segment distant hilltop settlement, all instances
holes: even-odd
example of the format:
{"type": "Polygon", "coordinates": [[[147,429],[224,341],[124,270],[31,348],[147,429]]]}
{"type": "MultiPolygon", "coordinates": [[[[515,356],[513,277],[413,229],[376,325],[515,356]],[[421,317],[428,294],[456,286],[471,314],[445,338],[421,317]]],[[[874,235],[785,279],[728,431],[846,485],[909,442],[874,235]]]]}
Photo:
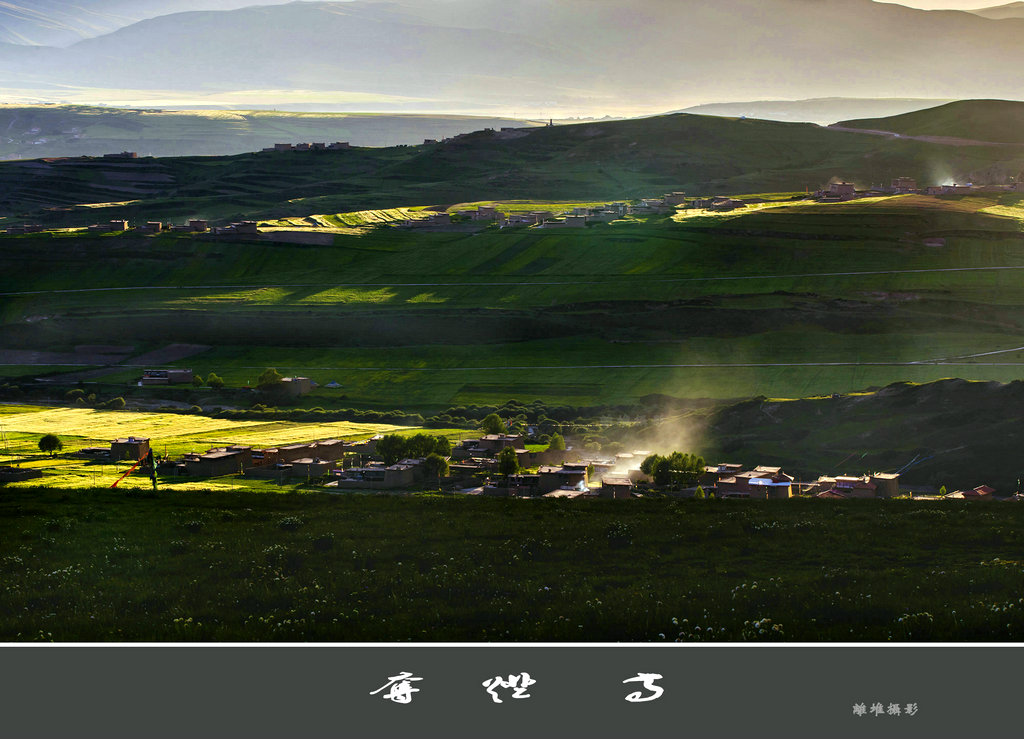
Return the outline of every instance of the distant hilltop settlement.
{"type": "MultiPolygon", "coordinates": [[[[444,229],[480,222],[496,225],[500,228],[522,227],[542,229],[563,228],[584,228],[593,223],[607,223],[628,216],[671,215],[680,209],[716,212],[731,212],[748,206],[772,201],[762,198],[738,198],[723,196],[688,198],[684,192],[671,192],[659,197],[607,203],[596,207],[576,207],[561,213],[545,210],[523,213],[504,213],[496,206],[482,205],[474,209],[436,212],[420,219],[409,219],[390,224],[394,227],[444,229]]],[[[834,182],[812,193],[791,196],[793,201],[807,200],[824,203],[836,203],[865,198],[905,194],[917,194],[933,196],[991,193],[1024,192],[1024,181],[1002,185],[947,184],[919,188],[915,178],[901,177],[892,180],[890,186],[861,189],[846,181],[834,182]]],[[[173,224],[154,221],[132,225],[127,220],[115,219],[103,224],[55,229],[36,224],[12,226],[0,233],[19,235],[59,230],[63,232],[85,229],[89,233],[133,232],[150,235],[172,232],[223,237],[257,236],[261,233],[258,221],[244,221],[211,227],[207,220],[193,219],[184,224],[173,224]]],[[[267,151],[302,151],[306,150],[348,148],[347,142],[332,144],[280,144],[267,151]]],[[[134,153],[126,152],[119,155],[105,155],[114,158],[130,158],[134,153]]]]}
{"type": "MultiPolygon", "coordinates": [[[[495,434],[464,440],[446,450],[443,465],[426,457],[401,458],[402,444],[387,443],[400,438],[379,436],[363,441],[320,440],[260,449],[237,444],[172,458],[155,458],[157,471],[162,478],[183,476],[198,479],[237,475],[284,484],[305,481],[328,492],[353,491],[412,492],[429,488],[464,495],[519,498],[634,499],[652,495],[747,500],[785,500],[800,496],[831,500],[911,498],[918,501],[953,500],[977,501],[1020,500],[1022,495],[998,499],[987,485],[939,496],[901,489],[899,474],[877,473],[854,476],[822,476],[811,482],[799,482],[776,466],[759,466],[749,469],[740,464],[726,463],[708,466],[695,457],[693,468],[681,476],[671,469],[671,480],[663,479],[657,463],[667,459],[646,451],[619,454],[609,458],[572,448],[537,451],[528,449],[523,435],[495,434]]],[[[143,466],[151,456],[151,439],[131,436],[112,441],[109,447],[85,448],[68,454],[106,464],[119,462],[143,466]]],[[[11,467],[11,475],[25,472],[11,467]]]]}

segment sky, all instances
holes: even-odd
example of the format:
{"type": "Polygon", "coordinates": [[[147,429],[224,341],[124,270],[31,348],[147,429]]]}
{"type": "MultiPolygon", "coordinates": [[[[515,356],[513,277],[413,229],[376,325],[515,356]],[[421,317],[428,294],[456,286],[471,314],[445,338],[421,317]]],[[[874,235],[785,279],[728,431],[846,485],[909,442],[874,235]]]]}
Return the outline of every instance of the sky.
{"type": "Polygon", "coordinates": [[[910,7],[932,10],[937,9],[950,9],[965,10],[986,8],[1006,4],[1012,0],[874,0],[877,2],[890,2],[910,7]]]}

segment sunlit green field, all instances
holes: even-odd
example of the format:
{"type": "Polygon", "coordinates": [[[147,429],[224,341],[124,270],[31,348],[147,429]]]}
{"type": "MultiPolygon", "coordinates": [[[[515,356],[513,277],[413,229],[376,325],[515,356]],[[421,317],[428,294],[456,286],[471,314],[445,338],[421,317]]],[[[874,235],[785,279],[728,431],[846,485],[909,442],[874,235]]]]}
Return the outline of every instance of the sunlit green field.
{"type": "MultiPolygon", "coordinates": [[[[38,238],[5,239],[2,259],[18,263],[17,278],[0,276],[1,345],[68,351],[80,344],[131,343],[138,354],[174,341],[210,347],[178,363],[242,387],[269,366],[343,388],[318,391],[303,401],[307,406],[409,409],[428,414],[455,404],[503,402],[511,398],[583,405],[630,403],[654,394],[695,398],[792,397],[858,390],[902,380],[923,382],[952,376],[1009,381],[1019,377],[1024,341],[1024,198],[1017,193],[947,197],[896,196],[833,204],[781,200],[730,213],[630,218],[577,231],[478,228],[421,232],[389,226],[389,222],[426,213],[412,209],[318,216],[280,228],[326,233],[330,245],[216,241],[168,237],[50,238],[41,253],[38,238]]],[[[131,384],[142,368],[130,358],[108,370],[104,382],[131,384]]],[[[555,203],[530,199],[501,207],[557,209],[555,203]]],[[[35,376],[61,371],[48,365],[23,370],[35,376]]],[[[225,404],[207,391],[200,406],[225,404]]],[[[18,367],[4,367],[3,376],[18,377],[18,367]]]]}
{"type": "MultiPolygon", "coordinates": [[[[420,430],[390,425],[342,422],[316,423],[241,421],[182,414],[96,410],[88,408],[44,408],[29,406],[0,406],[0,429],[3,433],[0,450],[0,464],[43,470],[44,478],[9,485],[13,488],[41,485],[54,488],[77,489],[110,486],[132,465],[73,456],[75,452],[87,447],[108,447],[111,440],[132,436],[149,438],[155,454],[174,458],[190,452],[202,453],[211,448],[236,444],[260,448],[330,439],[353,441],[384,433],[410,434],[420,430]],[[41,454],[37,442],[45,434],[56,434],[63,444],[63,450],[55,456],[41,454]]],[[[185,478],[165,478],[160,485],[175,490],[281,490],[279,485],[234,475],[211,481],[196,481],[185,478]]],[[[125,489],[149,489],[149,478],[134,475],[118,485],[125,489]]],[[[431,430],[432,434],[460,435],[457,431],[431,430]]]]}

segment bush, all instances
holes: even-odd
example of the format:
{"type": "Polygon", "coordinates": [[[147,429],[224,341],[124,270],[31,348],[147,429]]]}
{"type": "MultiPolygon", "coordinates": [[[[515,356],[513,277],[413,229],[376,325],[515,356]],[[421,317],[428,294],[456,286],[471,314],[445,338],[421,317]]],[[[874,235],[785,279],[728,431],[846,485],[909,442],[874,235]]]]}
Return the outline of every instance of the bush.
{"type": "Polygon", "coordinates": [[[206,385],[215,390],[223,388],[224,384],[224,380],[214,373],[210,373],[206,380],[206,385]]]}

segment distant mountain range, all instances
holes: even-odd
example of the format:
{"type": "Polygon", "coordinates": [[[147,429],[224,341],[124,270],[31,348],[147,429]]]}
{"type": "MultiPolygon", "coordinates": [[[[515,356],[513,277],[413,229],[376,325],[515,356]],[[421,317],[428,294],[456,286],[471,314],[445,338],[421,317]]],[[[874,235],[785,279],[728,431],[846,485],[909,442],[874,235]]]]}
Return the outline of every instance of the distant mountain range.
{"type": "MultiPolygon", "coordinates": [[[[690,100],[727,99],[843,97],[1015,98],[1024,87],[1024,19],[994,20],[965,12],[931,12],[865,0],[694,0],[621,2],[617,0],[404,0],[400,3],[358,0],[351,2],[302,2],[227,10],[206,10],[151,18],[65,48],[0,45],[0,89],[29,91],[40,99],[62,100],[73,90],[165,90],[182,96],[244,90],[259,91],[271,100],[275,92],[305,90],[351,95],[388,96],[398,109],[517,110],[529,116],[656,111],[685,105],[690,100]]],[[[128,2],[94,0],[78,20],[123,12],[128,2]]],[[[168,0],[152,2],[166,9],[219,4],[168,0]]]]}
{"type": "Polygon", "coordinates": [[[998,20],[1009,19],[1024,19],[1024,2],[1019,1],[1003,5],[971,11],[972,13],[986,18],[998,20]]]}
{"type": "Polygon", "coordinates": [[[0,3],[0,42],[29,45],[54,46],[66,46],[85,39],[102,35],[143,20],[173,13],[194,10],[228,10],[263,4],[276,4],[280,0],[22,0],[0,3]]]}

